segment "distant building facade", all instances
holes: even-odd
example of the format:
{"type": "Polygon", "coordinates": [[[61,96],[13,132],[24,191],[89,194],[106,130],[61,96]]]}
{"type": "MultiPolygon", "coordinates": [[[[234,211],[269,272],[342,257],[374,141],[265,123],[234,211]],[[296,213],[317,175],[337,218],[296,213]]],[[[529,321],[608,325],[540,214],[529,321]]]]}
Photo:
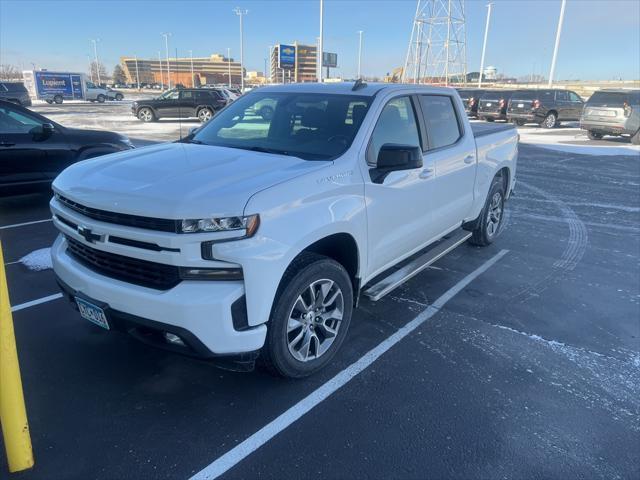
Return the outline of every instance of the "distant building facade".
{"type": "Polygon", "coordinates": [[[273,46],[271,50],[270,69],[270,81],[274,83],[283,83],[283,78],[285,83],[294,82],[317,82],[317,47],[314,45],[305,45],[294,42],[285,45],[293,45],[296,47],[294,68],[288,69],[284,69],[279,68],[279,45],[273,46]]]}
{"type": "MultiPolygon", "coordinates": [[[[228,84],[230,71],[231,75],[231,83],[237,85],[241,83],[242,70],[239,62],[235,61],[220,54],[214,54],[209,57],[179,58],[169,58],[169,75],[171,85],[181,84],[188,88],[192,86],[191,64],[193,60],[193,70],[195,86],[207,84],[228,84]]],[[[120,61],[128,83],[137,83],[139,78],[139,83],[158,84],[168,84],[166,58],[146,59],[131,57],[121,57],[120,61]]]]}

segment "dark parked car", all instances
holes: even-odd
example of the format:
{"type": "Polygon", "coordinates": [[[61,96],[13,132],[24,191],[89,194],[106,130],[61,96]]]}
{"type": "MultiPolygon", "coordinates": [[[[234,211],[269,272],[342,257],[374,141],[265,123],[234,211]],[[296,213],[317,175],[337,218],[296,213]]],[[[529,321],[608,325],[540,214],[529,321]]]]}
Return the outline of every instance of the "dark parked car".
{"type": "Polygon", "coordinates": [[[477,117],[479,99],[484,91],[483,89],[463,88],[457,89],[465,107],[465,111],[469,117],[477,117]]]}
{"type": "Polygon", "coordinates": [[[604,135],[629,136],[632,143],[640,146],[640,90],[602,90],[594,93],[586,103],[581,119],[581,128],[586,130],[590,139],[601,139],[604,135]]]}
{"type": "Polygon", "coordinates": [[[0,101],[0,196],[35,191],[46,188],[57,175],[68,166],[78,161],[133,148],[128,138],[114,132],[76,129],[67,128],[21,106],[5,101],[0,101]]]}
{"type": "Polygon", "coordinates": [[[554,89],[545,89],[516,90],[510,98],[507,113],[508,120],[520,125],[527,123],[536,123],[545,128],[553,128],[563,121],[576,121],[580,119],[584,103],[580,96],[573,91],[554,89]]]}
{"type": "Polygon", "coordinates": [[[27,106],[31,106],[32,102],[28,91],[22,82],[4,82],[0,82],[0,100],[5,100],[20,105],[27,106]]]}
{"type": "Polygon", "coordinates": [[[487,121],[502,120],[507,120],[507,107],[513,91],[507,90],[487,90],[481,94],[478,104],[477,111],[477,115],[479,119],[483,119],[487,121]]]}
{"type": "Polygon", "coordinates": [[[189,118],[196,117],[203,123],[207,121],[218,111],[227,106],[227,100],[218,90],[201,88],[195,89],[178,88],[168,91],[157,98],[148,100],[140,100],[133,103],[132,112],[137,118],[145,122],[150,122],[162,118],[189,118]]]}

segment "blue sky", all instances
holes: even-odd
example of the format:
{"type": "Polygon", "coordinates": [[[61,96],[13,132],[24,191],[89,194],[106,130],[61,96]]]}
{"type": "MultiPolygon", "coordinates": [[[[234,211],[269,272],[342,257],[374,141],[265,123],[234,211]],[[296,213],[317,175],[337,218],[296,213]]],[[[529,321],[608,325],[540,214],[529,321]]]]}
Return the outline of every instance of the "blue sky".
{"type": "MultiPolygon", "coordinates": [[[[0,63],[29,67],[33,61],[40,68],[86,71],[91,48],[88,39],[100,37],[99,55],[110,71],[122,54],[156,58],[158,50],[165,51],[161,32],[171,31],[170,55],[187,56],[190,48],[197,57],[231,49],[232,57],[239,57],[238,19],[232,11],[237,5],[250,11],[245,18],[245,65],[248,70],[262,70],[269,45],[294,41],[314,43],[319,31],[319,0],[236,0],[180,1],[176,0],[130,1],[0,0],[0,63]]],[[[556,79],[640,79],[640,2],[636,0],[568,0],[556,74],[556,79]]],[[[325,51],[337,52],[340,67],[336,73],[345,77],[355,77],[357,61],[358,30],[364,30],[363,75],[383,75],[404,62],[416,2],[413,0],[325,0],[325,51]]],[[[548,76],[561,0],[493,0],[494,6],[485,64],[497,66],[499,72],[514,76],[528,75],[532,72],[548,76]]],[[[486,15],[486,1],[466,0],[468,71],[478,70],[486,15]]]]}

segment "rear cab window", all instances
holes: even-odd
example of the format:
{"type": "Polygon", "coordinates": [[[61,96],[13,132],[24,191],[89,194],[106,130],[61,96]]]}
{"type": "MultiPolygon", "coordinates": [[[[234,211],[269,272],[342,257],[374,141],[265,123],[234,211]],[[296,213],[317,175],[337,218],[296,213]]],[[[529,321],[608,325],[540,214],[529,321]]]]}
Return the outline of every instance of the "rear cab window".
{"type": "Polygon", "coordinates": [[[598,91],[593,94],[589,99],[587,103],[590,106],[604,107],[623,108],[625,103],[630,104],[630,95],[624,92],[606,92],[598,91]]]}
{"type": "Polygon", "coordinates": [[[459,121],[455,107],[450,96],[444,95],[421,95],[420,100],[429,142],[429,150],[432,150],[449,146],[454,144],[461,138],[462,134],[459,121]]]}

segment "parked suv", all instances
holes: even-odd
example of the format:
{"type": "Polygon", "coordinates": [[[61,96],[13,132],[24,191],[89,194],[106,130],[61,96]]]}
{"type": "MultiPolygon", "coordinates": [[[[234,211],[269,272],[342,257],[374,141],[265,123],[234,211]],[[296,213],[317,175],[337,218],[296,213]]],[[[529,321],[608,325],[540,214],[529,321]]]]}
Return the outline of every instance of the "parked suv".
{"type": "Polygon", "coordinates": [[[22,82],[0,82],[0,100],[4,100],[24,106],[31,106],[32,104],[28,91],[22,82]]]}
{"type": "Polygon", "coordinates": [[[508,90],[486,90],[479,98],[477,109],[477,115],[479,119],[483,119],[487,121],[502,120],[507,120],[507,108],[508,102],[513,92],[508,90]]]}
{"type": "Polygon", "coordinates": [[[456,89],[462,100],[464,105],[466,114],[470,117],[477,117],[479,99],[482,94],[485,91],[481,89],[460,88],[456,89]]]}
{"type": "Polygon", "coordinates": [[[161,118],[187,118],[196,117],[203,123],[207,121],[218,111],[227,106],[227,100],[218,90],[199,88],[195,89],[177,88],[168,91],[154,99],[136,101],[132,105],[132,112],[136,117],[144,122],[151,122],[161,118]]]}
{"type": "Polygon", "coordinates": [[[640,146],[640,90],[603,90],[596,92],[590,97],[585,106],[581,119],[581,128],[586,130],[590,139],[600,139],[605,135],[613,135],[618,136],[629,135],[632,143],[640,146]]]}
{"type": "Polygon", "coordinates": [[[579,121],[584,103],[580,96],[573,91],[554,89],[543,89],[537,90],[529,89],[527,90],[516,90],[511,97],[508,105],[507,114],[508,120],[520,125],[527,123],[536,123],[545,128],[553,128],[563,121],[579,121]]]}

